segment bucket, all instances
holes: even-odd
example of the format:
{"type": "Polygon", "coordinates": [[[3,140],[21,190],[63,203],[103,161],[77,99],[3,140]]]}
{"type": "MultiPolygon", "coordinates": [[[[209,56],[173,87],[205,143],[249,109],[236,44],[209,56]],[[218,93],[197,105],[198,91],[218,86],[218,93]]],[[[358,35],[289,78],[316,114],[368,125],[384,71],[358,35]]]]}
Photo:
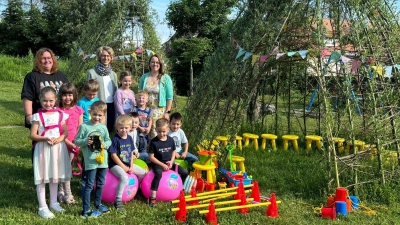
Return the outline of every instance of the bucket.
{"type": "Polygon", "coordinates": [[[336,201],[336,211],[337,215],[341,214],[342,215],[348,215],[347,206],[346,202],[344,201],[336,201]]]}
{"type": "Polygon", "coordinates": [[[333,220],[337,219],[336,218],[336,211],[334,207],[323,207],[321,210],[322,219],[323,218],[329,218],[333,220]]]}
{"type": "Polygon", "coordinates": [[[327,203],[327,207],[334,207],[335,201],[335,197],[333,196],[329,196],[331,197],[328,197],[327,203]]]}
{"type": "Polygon", "coordinates": [[[215,157],[216,152],[211,150],[201,150],[203,151],[198,151],[199,159],[199,163],[202,165],[211,165],[213,161],[212,158],[215,157]]]}
{"type": "Polygon", "coordinates": [[[353,209],[358,209],[359,207],[359,201],[357,196],[349,196],[350,200],[351,200],[351,204],[353,209]]]}
{"type": "Polygon", "coordinates": [[[348,213],[352,212],[352,204],[351,206],[352,202],[351,204],[351,199],[346,199],[346,203],[347,211],[348,213]]]}
{"type": "Polygon", "coordinates": [[[343,188],[337,188],[336,191],[335,197],[335,201],[341,201],[346,202],[347,196],[347,189],[343,188]]]}

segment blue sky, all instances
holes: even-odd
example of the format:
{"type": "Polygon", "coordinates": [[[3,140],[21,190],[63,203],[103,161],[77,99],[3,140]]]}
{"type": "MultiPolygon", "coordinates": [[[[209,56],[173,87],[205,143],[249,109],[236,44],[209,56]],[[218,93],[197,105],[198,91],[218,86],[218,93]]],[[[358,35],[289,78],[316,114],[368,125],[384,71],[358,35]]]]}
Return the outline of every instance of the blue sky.
{"type": "Polygon", "coordinates": [[[169,3],[170,3],[170,0],[153,0],[152,4],[151,2],[151,7],[158,13],[159,19],[163,24],[158,24],[156,27],[156,31],[159,36],[161,40],[161,43],[163,43],[168,40],[171,35],[173,35],[174,31],[168,28],[165,21],[165,13],[169,3]]]}

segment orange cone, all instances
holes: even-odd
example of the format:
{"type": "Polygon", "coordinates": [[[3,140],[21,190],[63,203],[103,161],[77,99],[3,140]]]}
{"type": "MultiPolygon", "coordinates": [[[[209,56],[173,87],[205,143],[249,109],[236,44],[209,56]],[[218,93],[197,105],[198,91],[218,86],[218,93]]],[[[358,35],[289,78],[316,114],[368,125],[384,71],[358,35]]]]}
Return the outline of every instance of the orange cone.
{"type": "Polygon", "coordinates": [[[207,223],[211,223],[215,225],[218,225],[216,215],[215,209],[214,202],[215,201],[211,200],[209,205],[208,208],[209,212],[206,214],[205,221],[207,223]]]}
{"type": "Polygon", "coordinates": [[[273,218],[275,218],[279,216],[278,214],[278,210],[277,206],[275,193],[272,193],[271,196],[270,200],[271,204],[269,205],[268,206],[266,213],[267,216],[273,218]]]}
{"type": "Polygon", "coordinates": [[[186,221],[187,212],[186,205],[185,195],[183,189],[180,193],[178,207],[180,209],[176,212],[175,217],[176,220],[182,222],[186,221]]]}
{"type": "Polygon", "coordinates": [[[254,200],[254,201],[259,202],[261,202],[259,189],[258,182],[253,182],[253,186],[252,191],[250,197],[251,198],[255,199],[254,200]]]}

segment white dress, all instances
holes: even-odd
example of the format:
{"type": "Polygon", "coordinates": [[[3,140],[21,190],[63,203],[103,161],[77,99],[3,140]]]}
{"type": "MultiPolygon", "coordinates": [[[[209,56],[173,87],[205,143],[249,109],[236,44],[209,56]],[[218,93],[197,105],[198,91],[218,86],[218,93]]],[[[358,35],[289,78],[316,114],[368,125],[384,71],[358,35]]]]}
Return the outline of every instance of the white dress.
{"type": "MultiPolygon", "coordinates": [[[[46,183],[53,183],[64,182],[70,180],[72,176],[71,164],[70,161],[66,144],[62,142],[52,146],[47,143],[43,141],[35,143],[33,158],[34,179],[35,185],[46,183]]],[[[60,117],[60,113],[56,112],[51,114],[42,113],[44,122],[46,126],[57,125],[59,122],[60,117]]],[[[49,137],[56,137],[56,138],[60,136],[60,132],[58,127],[54,128],[48,129],[44,136],[49,137]]],[[[40,119],[39,113],[33,114],[32,121],[39,121],[39,127],[38,132],[40,136],[44,131],[44,127],[40,119]]],[[[62,121],[64,122],[68,118],[68,114],[63,113],[62,121]]]]}

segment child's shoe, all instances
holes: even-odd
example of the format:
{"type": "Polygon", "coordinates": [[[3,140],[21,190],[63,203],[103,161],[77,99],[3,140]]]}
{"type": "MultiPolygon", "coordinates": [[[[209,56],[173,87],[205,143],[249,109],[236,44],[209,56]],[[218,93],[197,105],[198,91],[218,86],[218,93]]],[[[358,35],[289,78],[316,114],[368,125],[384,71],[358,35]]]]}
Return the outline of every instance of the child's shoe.
{"type": "Polygon", "coordinates": [[[114,207],[115,207],[117,211],[122,212],[124,213],[125,211],[124,207],[121,201],[117,201],[114,203],[114,207]]]}
{"type": "Polygon", "coordinates": [[[44,207],[46,208],[42,208],[38,210],[38,214],[43,218],[46,219],[50,219],[55,217],[55,215],[50,211],[48,207],[44,207]]]}
{"type": "Polygon", "coordinates": [[[97,207],[95,208],[103,214],[105,214],[109,212],[109,209],[105,206],[102,204],[97,207]]]}
{"type": "Polygon", "coordinates": [[[99,211],[95,210],[94,211],[90,210],[86,212],[82,212],[81,216],[80,217],[84,219],[89,218],[89,217],[92,218],[96,218],[102,215],[103,214],[99,211]]]}
{"type": "Polygon", "coordinates": [[[155,207],[156,205],[156,198],[151,198],[149,199],[148,200],[148,205],[151,207],[155,207]]]}
{"type": "Polygon", "coordinates": [[[56,203],[51,203],[50,205],[50,209],[51,209],[59,213],[62,213],[66,210],[62,208],[58,202],[56,203]]]}

